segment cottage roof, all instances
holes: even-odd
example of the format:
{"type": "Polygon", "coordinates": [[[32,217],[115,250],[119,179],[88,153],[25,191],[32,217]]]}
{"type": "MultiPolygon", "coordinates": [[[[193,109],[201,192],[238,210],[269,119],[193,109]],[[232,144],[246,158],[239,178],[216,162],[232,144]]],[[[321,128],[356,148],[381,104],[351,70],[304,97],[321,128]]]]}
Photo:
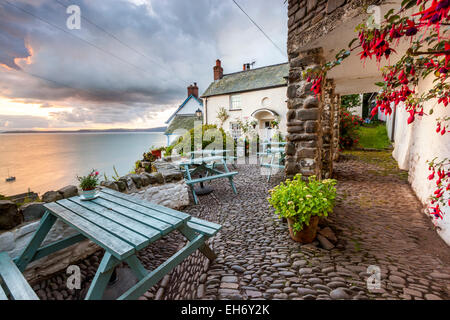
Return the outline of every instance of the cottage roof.
{"type": "Polygon", "coordinates": [[[197,98],[193,95],[188,96],[186,99],[178,108],[169,118],[165,123],[168,124],[177,114],[187,103],[190,99],[195,99],[201,107],[203,104],[202,100],[197,98]]]}
{"type": "Polygon", "coordinates": [[[194,124],[195,120],[200,121],[195,115],[175,115],[175,116],[166,130],[164,134],[167,135],[173,134],[177,129],[182,129],[189,130],[193,128],[194,128],[194,124]]]}
{"type": "Polygon", "coordinates": [[[287,82],[286,78],[289,72],[289,63],[283,63],[281,64],[274,65],[223,75],[222,78],[211,83],[201,97],[205,97],[226,94],[249,91],[275,87],[286,86],[287,82]]]}

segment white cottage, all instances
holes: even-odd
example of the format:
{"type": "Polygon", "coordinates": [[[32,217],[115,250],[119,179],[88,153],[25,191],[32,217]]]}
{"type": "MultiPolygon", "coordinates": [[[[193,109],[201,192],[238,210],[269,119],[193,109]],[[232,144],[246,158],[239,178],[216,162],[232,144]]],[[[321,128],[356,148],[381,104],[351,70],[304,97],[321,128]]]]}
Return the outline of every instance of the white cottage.
{"type": "Polygon", "coordinates": [[[214,69],[214,80],[203,94],[204,110],[203,120],[205,124],[219,124],[217,117],[220,108],[224,108],[230,117],[223,123],[223,128],[233,134],[237,138],[241,133],[240,127],[238,122],[255,121],[257,131],[262,139],[270,139],[278,129],[284,136],[287,130],[286,123],[287,101],[286,103],[287,78],[290,66],[286,63],[251,69],[249,64],[244,64],[243,71],[227,74],[223,74],[223,69],[221,65],[221,61],[217,60],[214,69]]]}

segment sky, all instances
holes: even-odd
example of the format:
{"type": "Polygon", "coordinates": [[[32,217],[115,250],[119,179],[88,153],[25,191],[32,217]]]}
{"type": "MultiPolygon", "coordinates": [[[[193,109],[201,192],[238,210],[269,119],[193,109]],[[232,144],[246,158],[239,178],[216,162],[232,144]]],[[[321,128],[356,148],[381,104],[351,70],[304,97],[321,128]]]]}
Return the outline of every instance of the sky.
{"type": "MultiPolygon", "coordinates": [[[[221,59],[225,74],[242,70],[242,64],[256,61],[254,68],[284,62],[288,59],[259,31],[231,0],[0,0],[0,131],[17,130],[70,130],[86,128],[147,128],[163,126],[165,121],[187,97],[187,86],[194,82],[198,83],[200,94],[204,92],[213,79],[213,68],[216,59],[221,59]],[[80,29],[69,29],[66,22],[70,16],[66,11],[69,5],[78,5],[81,12],[80,29]]],[[[263,29],[282,51],[286,53],[287,31],[287,3],[283,0],[235,0],[263,29]]]]}

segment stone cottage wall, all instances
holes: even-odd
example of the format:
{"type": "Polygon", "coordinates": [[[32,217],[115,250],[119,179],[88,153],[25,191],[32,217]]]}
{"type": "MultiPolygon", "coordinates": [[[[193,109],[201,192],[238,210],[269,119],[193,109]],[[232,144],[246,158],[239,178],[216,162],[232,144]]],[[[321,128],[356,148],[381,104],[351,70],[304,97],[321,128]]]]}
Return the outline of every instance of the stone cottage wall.
{"type": "Polygon", "coordinates": [[[304,176],[316,175],[320,177],[322,168],[322,121],[321,116],[323,108],[322,97],[315,97],[311,89],[312,84],[303,79],[302,72],[308,68],[322,64],[324,62],[322,49],[318,48],[300,52],[297,46],[291,44],[289,54],[290,71],[288,79],[289,83],[287,92],[288,100],[287,124],[288,128],[286,152],[286,162],[285,171],[287,177],[291,177],[300,172],[304,176]]]}
{"type": "MultiPolygon", "coordinates": [[[[154,173],[132,174],[122,177],[117,181],[102,182],[103,186],[132,195],[145,200],[175,209],[180,209],[189,204],[188,188],[184,181],[182,173],[169,164],[163,163],[158,166],[159,171],[154,173]]],[[[0,230],[0,252],[7,252],[13,258],[19,256],[39,226],[40,220],[45,211],[42,202],[34,202],[22,206],[16,214],[25,222],[7,230],[0,230]]],[[[29,264],[24,274],[28,281],[32,283],[46,278],[54,273],[65,269],[70,264],[83,259],[97,251],[100,247],[88,240],[79,243],[29,264]]],[[[76,231],[61,221],[57,221],[44,241],[43,246],[76,234],[76,231]]],[[[57,191],[50,191],[45,193],[42,198],[49,202],[71,197],[78,193],[76,187],[70,186],[57,191]]]]}
{"type": "Polygon", "coordinates": [[[322,48],[310,48],[311,43],[315,40],[330,32],[338,25],[359,13],[365,7],[371,4],[381,3],[384,1],[356,0],[289,0],[288,9],[288,40],[287,47],[290,67],[288,89],[288,111],[287,115],[288,127],[286,154],[286,172],[287,178],[299,173],[305,176],[315,175],[325,178],[332,176],[333,168],[333,161],[338,159],[339,142],[340,98],[334,91],[335,85],[331,78],[322,82],[323,92],[321,97],[314,97],[310,89],[311,85],[302,78],[302,72],[307,69],[325,63],[324,54],[322,48]]]}

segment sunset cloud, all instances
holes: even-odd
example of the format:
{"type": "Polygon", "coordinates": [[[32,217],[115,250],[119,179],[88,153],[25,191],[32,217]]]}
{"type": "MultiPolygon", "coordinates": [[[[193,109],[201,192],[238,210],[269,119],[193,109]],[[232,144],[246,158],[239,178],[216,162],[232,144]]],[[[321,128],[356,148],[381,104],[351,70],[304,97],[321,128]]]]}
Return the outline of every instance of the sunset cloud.
{"type": "MultiPolygon", "coordinates": [[[[216,58],[222,59],[225,73],[239,71],[244,62],[256,61],[256,67],[287,61],[230,1],[208,0],[187,1],[183,0],[160,1],[132,0],[89,1],[85,0],[57,0],[63,3],[80,5],[82,15],[135,50],[129,48],[85,20],[81,21],[81,30],[70,30],[66,28],[67,15],[64,8],[57,1],[49,0],[31,1],[22,0],[10,2],[16,6],[31,13],[33,16],[0,1],[0,97],[5,99],[20,100],[39,105],[41,109],[59,108],[50,112],[44,119],[25,118],[20,123],[17,118],[9,120],[8,128],[44,127],[48,124],[64,127],[70,125],[88,127],[119,123],[132,126],[143,122],[164,124],[164,113],[173,109],[185,99],[187,85],[196,81],[202,93],[212,80],[212,67],[216,58]],[[36,17],[49,22],[54,26],[47,24],[36,17]]],[[[286,48],[287,26],[286,4],[281,0],[266,2],[255,0],[242,0],[241,4],[268,33],[279,46],[286,48]]]]}

